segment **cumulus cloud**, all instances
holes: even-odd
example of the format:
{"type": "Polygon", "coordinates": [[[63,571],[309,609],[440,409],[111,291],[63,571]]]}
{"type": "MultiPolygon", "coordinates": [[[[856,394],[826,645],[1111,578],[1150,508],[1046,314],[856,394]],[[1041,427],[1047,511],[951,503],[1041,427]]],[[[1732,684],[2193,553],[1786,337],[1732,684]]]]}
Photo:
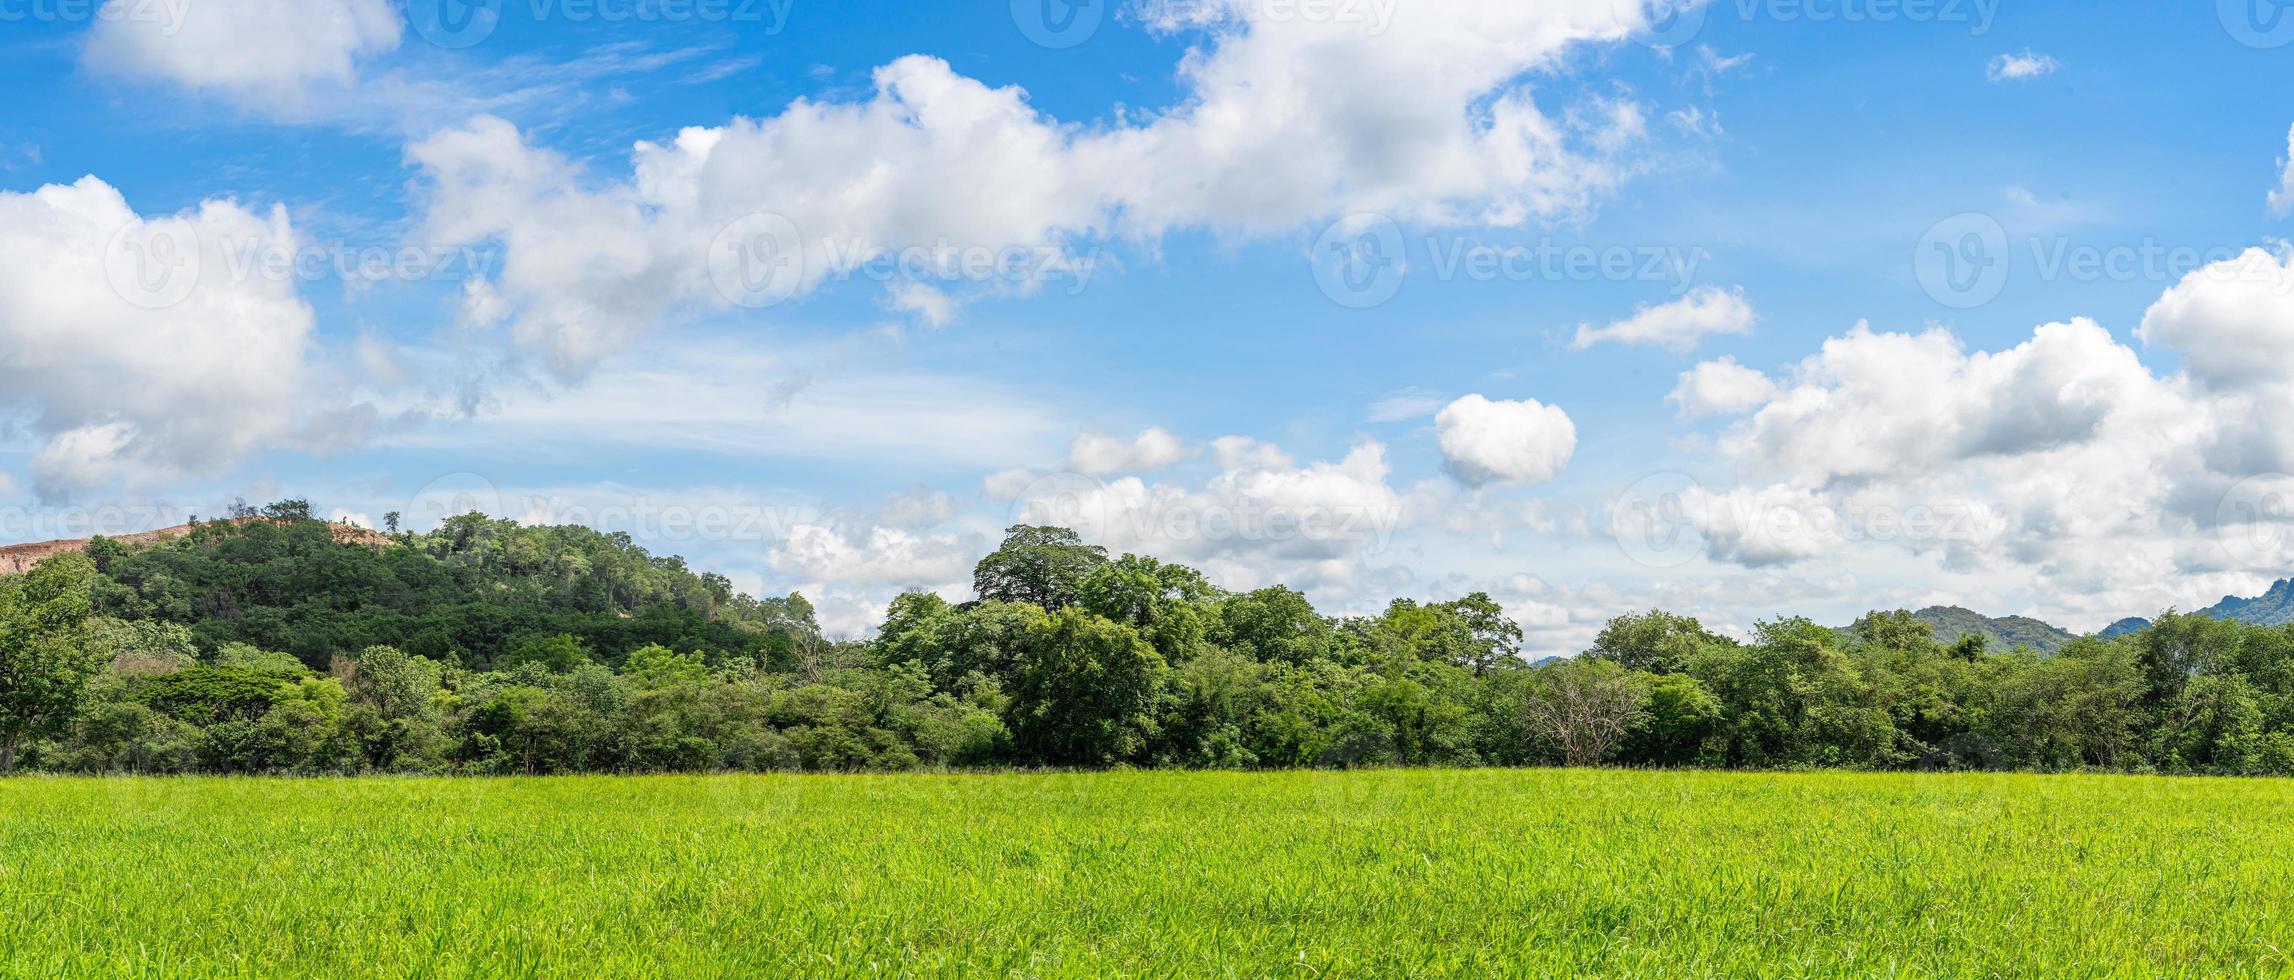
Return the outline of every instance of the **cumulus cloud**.
{"type": "Polygon", "coordinates": [[[2277,502],[2294,492],[2294,446],[2277,421],[2294,412],[2293,261],[2259,249],[2197,271],[2167,290],[2141,321],[2140,339],[2182,365],[2174,374],[2154,370],[2095,321],[2081,319],[2041,325],[2021,343],[1995,351],[1973,350],[1946,329],[1894,334],[1859,325],[1771,379],[1718,361],[1684,375],[1675,402],[1737,417],[1712,445],[1735,470],[1735,482],[1690,480],[1627,492],[1607,514],[1608,531],[1633,548],[1692,548],[1711,561],[1750,568],[1805,566],[1848,576],[1887,566],[1891,554],[1932,561],[1911,574],[1931,583],[1945,575],[1974,588],[2014,593],[2052,618],[2085,627],[2175,604],[2186,608],[2262,587],[2294,565],[2294,521],[2277,502]]]}
{"type": "Polygon", "coordinates": [[[1709,286],[1696,289],[1678,300],[1660,305],[1640,307],[1633,316],[1599,327],[1589,324],[1580,326],[1571,344],[1572,349],[1582,350],[1603,342],[1666,347],[1680,352],[1692,349],[1708,335],[1749,333],[1758,317],[1741,290],[1725,290],[1709,286]]]}
{"type": "Polygon", "coordinates": [[[1679,414],[1685,418],[1716,414],[1732,415],[1749,411],[1767,401],[1777,390],[1774,382],[1760,371],[1742,366],[1732,357],[1723,357],[1717,360],[1703,363],[1680,375],[1678,383],[1666,399],[1677,406],[1679,414]]]}
{"type": "Polygon", "coordinates": [[[1099,476],[1122,472],[1143,472],[1163,469],[1186,458],[1187,448],[1179,437],[1158,427],[1150,427],[1130,440],[1098,433],[1086,433],[1078,436],[1071,447],[1068,459],[1070,470],[1087,475],[1099,476]]]}
{"type": "Polygon", "coordinates": [[[2233,259],[2195,270],[2167,291],[2146,312],[2136,335],[2146,343],[2181,350],[2187,369],[2194,379],[2213,388],[2236,389],[2294,378],[2294,252],[2277,254],[2255,247],[2233,259]]]}
{"type": "Polygon", "coordinates": [[[2108,426],[2139,427],[2173,406],[2172,392],[2095,322],[2085,319],[2041,326],[2028,342],[2003,352],[1968,352],[1954,334],[1939,328],[1917,334],[1879,333],[1861,324],[1844,336],[1826,340],[1818,354],[1797,365],[1792,380],[1722,439],[1721,449],[1746,464],[1811,485],[1916,472],[1977,458],[2035,453],[2096,439],[2108,426]]]}
{"type": "Polygon", "coordinates": [[[1574,423],[1562,409],[1533,400],[1493,401],[1475,393],[1452,402],[1437,415],[1436,424],[1445,470],[1462,485],[1475,488],[1501,483],[1535,483],[1552,479],[1566,466],[1575,451],[1577,440],[1574,423]]]}
{"type": "Polygon", "coordinates": [[[148,483],[227,468],[261,447],[314,442],[309,381],[314,313],[296,294],[292,278],[248,273],[245,255],[290,251],[296,238],[283,208],[260,214],[228,200],[211,200],[178,215],[139,216],[116,189],[93,176],[24,194],[0,192],[0,351],[0,391],[35,408],[34,428],[46,440],[29,465],[39,492],[52,497],[97,487],[127,475],[148,483]]]}
{"type": "Polygon", "coordinates": [[[775,116],[684,130],[668,143],[638,143],[627,179],[594,181],[502,120],[484,116],[415,144],[407,154],[428,188],[428,236],[450,244],[496,238],[508,245],[505,267],[484,298],[505,304],[513,339],[570,377],[677,309],[785,303],[892,254],[903,259],[890,304],[941,324],[971,292],[1039,289],[1046,280],[1090,274],[1077,243],[1119,237],[1147,240],[1182,227],[1270,235],[1339,213],[1374,212],[1413,222],[1511,224],[1581,212],[1633,170],[1622,154],[1642,136],[1640,107],[1604,93],[1549,115],[1532,91],[1573,47],[1622,38],[1644,12],[1621,18],[1610,0],[1463,0],[1401,13],[1381,32],[1347,19],[1279,16],[1260,3],[1216,3],[1164,26],[1205,32],[1204,42],[1180,65],[1181,101],[1143,121],[1081,127],[1039,113],[1019,87],[991,87],[932,57],[906,56],[876,70],[870,95],[855,102],[796,101],[775,116]],[[763,295],[724,288],[735,265],[763,295]],[[983,274],[978,256],[1021,257],[983,274]]]}
{"type": "Polygon", "coordinates": [[[2054,57],[2027,51],[2019,55],[2004,53],[1997,56],[1988,64],[1986,74],[1988,81],[1995,83],[2036,79],[2052,74],[2061,66],[2054,57]]]}
{"type": "Polygon", "coordinates": [[[1359,581],[1368,563],[1383,551],[1408,511],[1404,496],[1388,483],[1391,471],[1383,444],[1363,441],[1339,460],[1299,464],[1275,447],[1238,437],[1220,441],[1219,470],[1199,485],[1151,481],[1135,475],[1103,481],[1071,473],[1032,480],[1011,504],[1011,521],[1073,527],[1087,540],[1118,552],[1135,552],[1196,565],[1230,588],[1253,588],[1282,581],[1310,591],[1359,581]]]}
{"type": "Polygon", "coordinates": [[[181,0],[169,3],[108,0],[87,36],[83,60],[94,70],[127,77],[167,82],[220,97],[246,108],[280,112],[299,112],[321,91],[347,92],[356,81],[359,61],[398,48],[404,26],[389,0],[181,0]]]}

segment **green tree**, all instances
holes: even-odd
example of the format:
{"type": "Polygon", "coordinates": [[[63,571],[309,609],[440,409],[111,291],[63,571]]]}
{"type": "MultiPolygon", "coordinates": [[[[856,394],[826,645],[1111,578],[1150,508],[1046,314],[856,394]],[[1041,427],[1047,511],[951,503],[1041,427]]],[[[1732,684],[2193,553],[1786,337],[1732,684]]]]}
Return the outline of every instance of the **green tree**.
{"type": "Polygon", "coordinates": [[[1593,646],[1587,653],[1596,658],[1611,660],[1628,669],[1660,674],[1684,672],[1694,654],[1708,646],[1729,642],[1709,632],[1695,618],[1653,610],[1647,614],[1619,616],[1609,621],[1597,636],[1593,646]]]}
{"type": "Polygon", "coordinates": [[[1061,609],[1038,624],[1016,666],[1008,726],[1020,751],[1034,758],[1058,764],[1099,765],[1141,757],[1156,732],[1154,717],[1165,681],[1166,666],[1158,653],[1129,627],[1079,609],[1061,609]]]}
{"type": "Polygon", "coordinates": [[[107,653],[95,645],[90,635],[92,562],[82,555],[62,555],[45,560],[25,574],[0,579],[0,775],[12,774],[25,741],[58,733],[71,722],[82,705],[90,680],[103,668],[107,653]]]}
{"type": "Polygon", "coordinates": [[[1076,532],[1066,528],[1017,525],[1009,528],[1000,547],[975,565],[974,589],[980,599],[1030,603],[1052,612],[1076,601],[1083,581],[1107,559],[1104,547],[1084,545],[1076,532]]]}

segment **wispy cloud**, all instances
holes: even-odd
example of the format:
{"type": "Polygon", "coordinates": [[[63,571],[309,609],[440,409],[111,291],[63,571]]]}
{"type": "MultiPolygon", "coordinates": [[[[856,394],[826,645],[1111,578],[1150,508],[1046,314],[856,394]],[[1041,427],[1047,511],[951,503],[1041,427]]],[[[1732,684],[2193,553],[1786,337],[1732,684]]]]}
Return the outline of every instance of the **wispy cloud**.
{"type": "Polygon", "coordinates": [[[2050,75],[2060,68],[2060,63],[2052,56],[2035,53],[2027,49],[2023,54],[2002,54],[1995,57],[1987,66],[1987,79],[1994,83],[2031,80],[2050,75]]]}

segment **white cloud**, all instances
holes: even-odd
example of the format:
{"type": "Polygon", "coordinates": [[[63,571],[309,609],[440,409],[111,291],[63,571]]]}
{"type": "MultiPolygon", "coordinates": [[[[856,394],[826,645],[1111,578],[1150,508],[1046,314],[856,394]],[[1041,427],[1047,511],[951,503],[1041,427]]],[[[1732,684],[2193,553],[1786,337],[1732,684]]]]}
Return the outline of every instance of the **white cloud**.
{"type": "MultiPolygon", "coordinates": [[[[2146,316],[2139,334],[2146,343],[2179,359],[2183,371],[2162,376],[2095,322],[2082,319],[2039,326],[2023,343],[1998,351],[1972,350],[1946,330],[1883,334],[1861,324],[1777,378],[1756,405],[1732,397],[1741,416],[1713,445],[1737,473],[1735,484],[1682,477],[1628,493],[1608,509],[1607,528],[1631,549],[1688,549],[1712,562],[1755,568],[1787,565],[1842,579],[1860,596],[1883,595],[1866,578],[1894,566],[1909,583],[1904,602],[1985,598],[1987,609],[2032,613],[2078,629],[2171,606],[2194,608],[2228,594],[2250,594],[2294,566],[2294,522],[2277,503],[2294,490],[2294,442],[2276,422],[2294,412],[2294,311],[2284,299],[2294,263],[2260,250],[2200,270],[2168,290],[2146,316]]],[[[1686,408],[1706,398],[1691,371],[1675,396],[1686,408]]]]}
{"type": "Polygon", "coordinates": [[[2140,364],[2137,357],[2091,320],[2041,326],[2027,343],[2006,351],[1968,353],[1951,333],[1937,328],[1920,334],[1876,333],[1861,323],[1847,335],[1826,340],[1820,353],[1796,366],[1793,381],[1720,441],[1723,451],[1754,469],[1787,475],[1802,485],[1893,476],[1990,456],[2029,454],[2096,440],[2110,428],[2148,424],[2154,412],[2171,403],[2171,393],[2140,364]]]}
{"type": "Polygon", "coordinates": [[[1407,514],[1404,497],[1387,483],[1391,471],[1382,444],[1364,441],[1338,461],[1295,465],[1281,450],[1248,440],[1224,441],[1232,451],[1221,455],[1222,468],[1200,486],[1150,482],[1135,475],[1104,482],[1073,474],[1041,478],[1025,488],[1011,506],[1010,521],[1074,527],[1085,539],[1118,552],[1135,552],[1196,565],[1230,588],[1252,588],[1283,582],[1305,589],[1328,588],[1358,581],[1367,561],[1383,551],[1407,514]]]}
{"type": "Polygon", "coordinates": [[[320,92],[347,93],[356,82],[359,61],[398,48],[404,27],[389,0],[108,0],[88,35],[83,58],[92,69],[128,77],[169,82],[223,98],[245,108],[288,113],[301,113],[320,92]]]}
{"type": "Polygon", "coordinates": [[[2280,161],[2282,171],[2279,180],[2279,185],[2270,191],[2267,197],[2267,204],[2271,214],[2282,218],[2294,213],[2294,130],[2290,130],[2288,139],[2289,145],[2287,156],[2280,161]]]}
{"type": "Polygon", "coordinates": [[[785,540],[770,550],[767,564],[782,576],[810,583],[833,583],[838,587],[877,586],[929,588],[952,581],[968,579],[982,545],[951,533],[930,534],[897,528],[879,526],[854,536],[825,525],[792,526],[785,540]]]}
{"type": "Polygon", "coordinates": [[[1098,433],[1086,433],[1078,436],[1069,450],[1068,465],[1072,471],[1093,476],[1100,476],[1121,472],[1145,472],[1165,468],[1184,459],[1189,451],[1177,436],[1158,427],[1150,427],[1129,440],[1098,433]]]}
{"type": "Polygon", "coordinates": [[[2234,259],[2197,269],[2168,290],[2146,312],[2136,335],[2147,344],[2169,346],[2182,352],[2187,370],[2197,380],[2213,388],[2236,389],[2294,378],[2294,250],[2278,255],[2255,247],[2234,259]]]}
{"type": "Polygon", "coordinates": [[[1582,350],[1603,342],[1666,347],[1680,352],[1692,349],[1707,335],[1748,333],[1758,318],[1741,290],[1726,290],[1709,286],[1697,288],[1678,300],[1661,305],[1640,307],[1633,316],[1599,327],[1581,324],[1572,342],[1571,349],[1582,350]]]}
{"type": "Polygon", "coordinates": [[[1017,87],[993,88],[927,56],[904,57],[876,70],[872,95],[854,103],[796,101],[776,116],[684,130],[668,144],[638,143],[630,177],[595,182],[500,119],[478,118],[408,149],[429,190],[427,235],[448,244],[500,238],[509,252],[493,289],[509,306],[512,338],[571,378],[678,308],[725,309],[709,278],[712,244],[749,215],[770,211],[776,259],[787,260],[772,299],[796,298],[882,254],[928,250],[909,282],[929,282],[932,296],[896,280],[894,306],[943,323],[970,292],[1040,288],[1044,275],[1014,282],[963,268],[970,255],[1014,250],[1046,257],[1059,275],[1078,275],[1077,242],[1123,236],[1146,240],[1183,227],[1269,235],[1345,212],[1379,212],[1405,221],[1509,224],[1579,213],[1632,171],[1620,155],[1641,136],[1639,107],[1602,94],[1551,117],[1532,99],[1532,81],[1546,77],[1575,45],[1621,39],[1628,28],[1607,0],[1463,0],[1398,16],[1382,33],[1343,19],[1283,17],[1256,3],[1212,4],[1214,14],[1173,20],[1209,33],[1180,66],[1181,102],[1143,122],[1081,127],[1043,116],[1017,87]]]}
{"type": "Polygon", "coordinates": [[[2053,74],[2061,65],[2054,57],[2027,50],[2020,55],[2004,53],[1995,57],[1988,65],[1986,75],[1989,82],[2018,81],[2034,79],[2053,74]]]}
{"type": "Polygon", "coordinates": [[[292,278],[243,273],[244,255],[291,251],[296,237],[282,208],[261,215],[231,201],[211,200],[179,215],[142,217],[132,210],[117,190],[91,175],[71,185],[49,185],[29,194],[0,192],[0,351],[0,392],[37,406],[35,429],[47,439],[30,466],[43,495],[70,494],[132,475],[138,483],[159,483],[183,474],[220,471],[266,445],[312,445],[310,388],[313,311],[297,297],[292,278]]]}
{"type": "Polygon", "coordinates": [[[1575,425],[1562,409],[1533,400],[1493,401],[1475,393],[1456,400],[1441,411],[1435,420],[1446,471],[1462,485],[1477,488],[1498,483],[1534,483],[1552,479],[1567,465],[1577,446],[1575,425]]]}
{"type": "Polygon", "coordinates": [[[1677,406],[1680,415],[1685,418],[1715,414],[1732,415],[1746,412],[1764,403],[1776,393],[1776,384],[1765,374],[1737,363],[1733,357],[1724,357],[1717,360],[1701,363],[1679,376],[1679,382],[1666,399],[1677,406]]]}

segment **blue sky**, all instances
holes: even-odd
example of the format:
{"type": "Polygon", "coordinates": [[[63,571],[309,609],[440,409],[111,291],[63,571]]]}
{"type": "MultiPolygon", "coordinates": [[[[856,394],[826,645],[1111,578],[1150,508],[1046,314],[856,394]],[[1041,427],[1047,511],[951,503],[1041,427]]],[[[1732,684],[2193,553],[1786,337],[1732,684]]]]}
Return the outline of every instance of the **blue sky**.
{"type": "Polygon", "coordinates": [[[958,5],[790,0],[538,0],[464,1],[0,0],[0,487],[14,503],[0,542],[159,526],[245,498],[297,495],[364,524],[397,510],[415,528],[470,500],[513,517],[610,525],[764,593],[803,589],[837,631],[857,633],[903,588],[965,594],[970,564],[1010,521],[1066,515],[1109,546],[1193,562],[1235,588],[1290,582],[1336,613],[1487,589],[1522,618],[1537,652],[1575,652],[1610,615],[1663,604],[1732,630],[1787,612],[1843,622],[1865,608],[1954,603],[2084,628],[2257,589],[2294,567],[2294,452],[2270,431],[2294,400],[2294,268],[2286,254],[2294,17],[2270,6],[1941,0],[1716,0],[1669,15],[1621,1],[1139,0],[958,5]],[[167,280],[152,258],[196,252],[191,277],[167,280]]]}

